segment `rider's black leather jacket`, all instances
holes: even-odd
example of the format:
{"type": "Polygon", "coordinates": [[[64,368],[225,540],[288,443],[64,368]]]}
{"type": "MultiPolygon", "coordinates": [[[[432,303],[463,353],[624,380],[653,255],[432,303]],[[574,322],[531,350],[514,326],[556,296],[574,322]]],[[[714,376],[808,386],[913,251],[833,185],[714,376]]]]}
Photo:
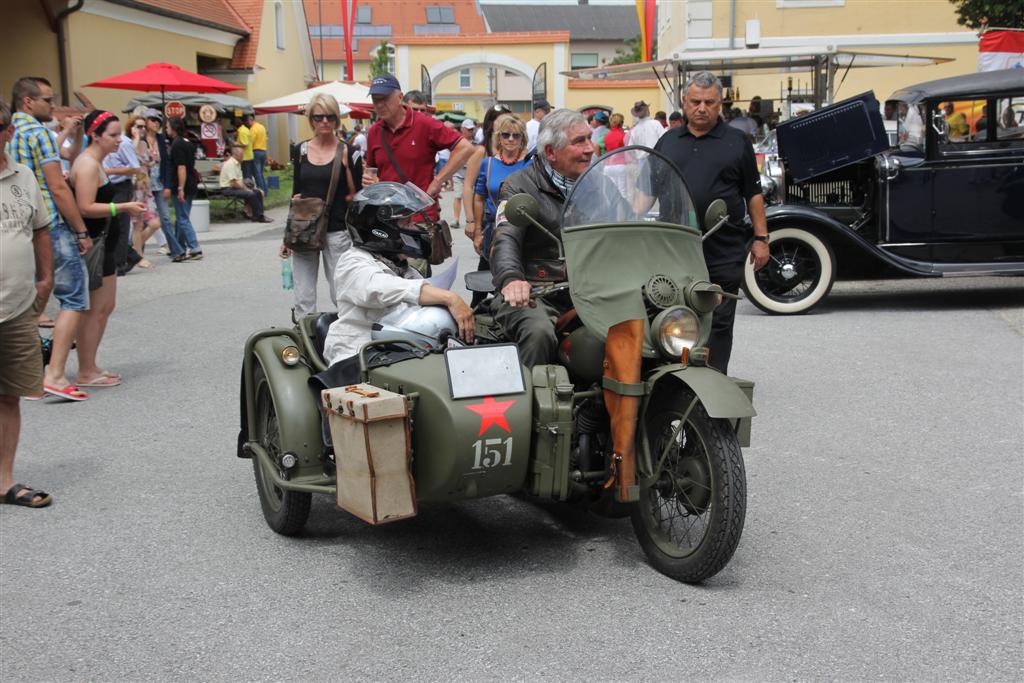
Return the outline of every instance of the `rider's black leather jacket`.
{"type": "MultiPolygon", "coordinates": [[[[533,227],[518,227],[504,219],[499,213],[489,257],[494,286],[500,291],[509,281],[526,280],[533,282],[557,282],[566,280],[564,265],[559,263],[558,248],[552,240],[533,227]]],[[[504,201],[515,194],[526,193],[534,197],[540,206],[538,221],[560,240],[560,224],[565,197],[553,183],[539,160],[535,160],[531,165],[508,176],[502,186],[498,201],[504,201]]]]}

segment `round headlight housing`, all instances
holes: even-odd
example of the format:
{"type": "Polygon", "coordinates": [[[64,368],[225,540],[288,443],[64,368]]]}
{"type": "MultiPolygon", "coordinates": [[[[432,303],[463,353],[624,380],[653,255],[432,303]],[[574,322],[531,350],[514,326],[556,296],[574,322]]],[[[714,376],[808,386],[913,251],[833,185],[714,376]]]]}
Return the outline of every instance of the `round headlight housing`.
{"type": "Polygon", "coordinates": [[[700,319],[694,311],[688,308],[679,306],[671,308],[663,311],[655,317],[651,327],[653,345],[668,357],[676,359],[680,358],[684,349],[690,349],[697,345],[701,332],[700,319]]]}
{"type": "Polygon", "coordinates": [[[301,356],[298,347],[289,345],[283,348],[281,352],[281,358],[284,363],[289,366],[295,366],[300,360],[301,356]]]}

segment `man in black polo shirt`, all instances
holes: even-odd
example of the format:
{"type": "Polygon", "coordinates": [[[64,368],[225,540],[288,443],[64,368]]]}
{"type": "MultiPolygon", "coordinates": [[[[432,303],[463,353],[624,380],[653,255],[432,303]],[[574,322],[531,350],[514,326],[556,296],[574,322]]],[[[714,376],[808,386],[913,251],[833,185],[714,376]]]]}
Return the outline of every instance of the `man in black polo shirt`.
{"type": "MultiPolygon", "coordinates": [[[[717,76],[705,71],[693,75],[687,82],[682,94],[682,104],[686,121],[685,126],[665,131],[654,148],[674,162],[682,174],[701,220],[712,200],[720,198],[726,202],[731,223],[738,224],[749,214],[754,231],[754,240],[748,251],[749,232],[728,226],[723,227],[704,242],[704,253],[711,281],[730,293],[737,293],[743,276],[744,262],[748,257],[756,270],[762,268],[768,261],[767,230],[764,202],[753,149],[749,139],[742,131],[730,127],[721,118],[722,86],[717,76]]],[[[726,299],[714,310],[712,330],[708,345],[711,349],[710,364],[726,374],[731,353],[736,300],[726,299]]]]}

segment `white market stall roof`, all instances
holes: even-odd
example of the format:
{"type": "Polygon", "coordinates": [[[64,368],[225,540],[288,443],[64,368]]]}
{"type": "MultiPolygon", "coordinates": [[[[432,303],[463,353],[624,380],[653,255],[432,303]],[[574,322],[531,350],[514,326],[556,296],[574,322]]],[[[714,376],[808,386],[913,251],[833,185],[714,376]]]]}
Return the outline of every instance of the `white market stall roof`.
{"type": "Polygon", "coordinates": [[[818,105],[823,97],[831,101],[836,73],[853,68],[903,66],[925,66],[950,62],[950,58],[913,55],[892,55],[845,50],[833,45],[795,48],[746,48],[719,50],[685,50],[673,53],[671,58],[649,62],[564,71],[560,73],[571,78],[587,80],[631,80],[656,77],[667,92],[676,91],[689,73],[706,70],[714,73],[746,71],[777,72],[808,70],[824,78],[814,78],[814,83],[823,85],[824,93],[817,89],[815,100],[818,105]],[[665,86],[669,83],[674,84],[672,90],[665,86]]]}
{"type": "Polygon", "coordinates": [[[364,108],[368,109],[372,106],[368,86],[357,82],[332,81],[314,87],[253,105],[256,112],[261,114],[276,113],[301,113],[315,94],[326,94],[335,98],[341,108],[342,114],[347,114],[354,108],[364,108]]]}

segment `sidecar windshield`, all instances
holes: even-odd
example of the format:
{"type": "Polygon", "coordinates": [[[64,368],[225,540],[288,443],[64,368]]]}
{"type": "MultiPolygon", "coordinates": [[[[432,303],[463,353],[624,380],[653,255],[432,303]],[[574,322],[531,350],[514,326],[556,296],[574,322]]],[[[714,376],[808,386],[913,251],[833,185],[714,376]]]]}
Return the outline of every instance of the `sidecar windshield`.
{"type": "MultiPolygon", "coordinates": [[[[601,339],[611,326],[626,320],[648,319],[643,289],[653,276],[657,275],[673,280],[681,291],[687,281],[707,279],[708,275],[703,256],[700,232],[690,196],[683,180],[673,164],[660,155],[645,147],[625,147],[601,158],[580,177],[567,199],[561,231],[572,299],[581,320],[601,339]]],[[[654,351],[645,337],[644,355],[653,355],[654,351]]]]}
{"type": "Polygon", "coordinates": [[[567,199],[563,212],[562,231],[584,226],[646,222],[658,222],[684,226],[698,227],[692,201],[683,180],[676,168],[666,159],[646,147],[622,147],[599,159],[581,176],[567,199]]]}

